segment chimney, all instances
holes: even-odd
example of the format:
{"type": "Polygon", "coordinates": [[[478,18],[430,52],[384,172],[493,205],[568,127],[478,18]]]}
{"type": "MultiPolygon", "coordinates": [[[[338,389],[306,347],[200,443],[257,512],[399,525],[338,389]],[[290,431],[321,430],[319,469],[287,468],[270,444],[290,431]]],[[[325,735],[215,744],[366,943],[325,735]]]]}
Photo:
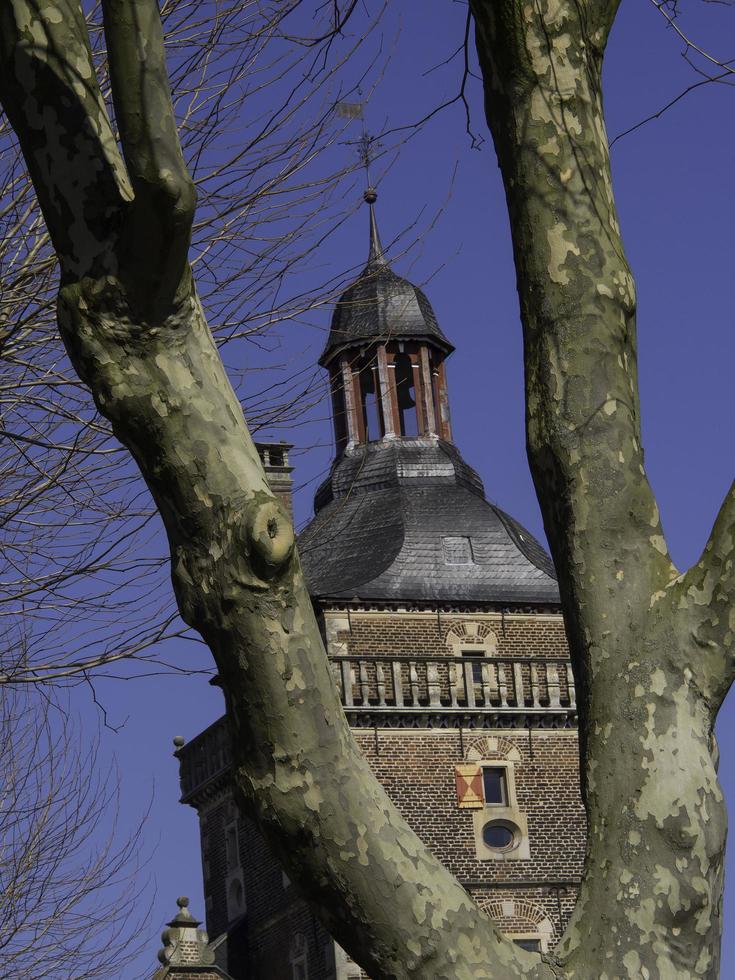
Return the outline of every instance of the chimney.
{"type": "Polygon", "coordinates": [[[292,497],[293,482],[291,476],[293,469],[289,464],[288,453],[294,446],[283,442],[256,442],[255,445],[263,465],[270,488],[280,502],[289,517],[293,520],[292,497]]]}

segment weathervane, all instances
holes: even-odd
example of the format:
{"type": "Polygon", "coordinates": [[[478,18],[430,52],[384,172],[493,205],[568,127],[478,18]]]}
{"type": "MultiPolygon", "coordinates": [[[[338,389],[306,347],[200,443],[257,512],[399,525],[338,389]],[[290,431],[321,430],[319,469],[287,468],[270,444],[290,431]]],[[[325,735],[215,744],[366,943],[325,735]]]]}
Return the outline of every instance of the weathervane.
{"type": "Polygon", "coordinates": [[[356,146],[357,155],[365,170],[367,190],[373,190],[370,175],[370,166],[375,158],[375,150],[379,145],[374,136],[369,133],[366,126],[364,111],[367,101],[358,102],[341,102],[337,104],[337,113],[344,118],[348,119],[361,120],[362,130],[359,139],[352,141],[348,141],[348,145],[356,146]]]}

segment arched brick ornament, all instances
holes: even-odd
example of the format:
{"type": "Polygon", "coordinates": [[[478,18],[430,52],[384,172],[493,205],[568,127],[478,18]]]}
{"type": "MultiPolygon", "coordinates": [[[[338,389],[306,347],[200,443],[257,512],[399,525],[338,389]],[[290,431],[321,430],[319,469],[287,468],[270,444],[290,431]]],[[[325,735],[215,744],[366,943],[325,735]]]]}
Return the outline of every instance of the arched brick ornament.
{"type": "Polygon", "coordinates": [[[478,904],[482,911],[511,939],[522,938],[538,938],[542,952],[546,952],[553,944],[554,934],[553,924],[542,907],[537,904],[524,899],[492,899],[478,904]]]}
{"type": "Polygon", "coordinates": [[[484,760],[499,760],[519,762],[521,758],[520,753],[515,744],[505,737],[492,735],[475,739],[468,744],[465,750],[465,759],[469,762],[484,760]]]}
{"type": "Polygon", "coordinates": [[[483,623],[468,621],[453,624],[447,631],[445,642],[453,655],[458,655],[458,650],[464,646],[484,649],[486,657],[497,654],[498,644],[498,637],[489,626],[483,623]]]}

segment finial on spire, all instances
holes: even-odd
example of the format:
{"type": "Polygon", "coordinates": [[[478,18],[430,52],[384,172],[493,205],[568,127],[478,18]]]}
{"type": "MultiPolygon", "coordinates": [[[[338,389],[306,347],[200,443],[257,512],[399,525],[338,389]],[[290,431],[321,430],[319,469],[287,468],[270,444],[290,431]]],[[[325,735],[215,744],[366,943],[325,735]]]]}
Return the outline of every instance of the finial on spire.
{"type": "Polygon", "coordinates": [[[384,254],[377,226],[374,205],[378,197],[376,189],[370,185],[363,194],[365,202],[369,205],[370,215],[370,241],[368,261],[368,266],[387,266],[388,262],[384,254]]]}
{"type": "Polygon", "coordinates": [[[374,157],[375,148],[380,145],[368,131],[366,125],[364,111],[367,101],[362,101],[355,103],[341,102],[337,104],[337,113],[347,119],[361,121],[362,129],[360,138],[354,142],[361,162],[365,170],[366,188],[364,192],[364,199],[370,208],[370,244],[368,262],[368,268],[379,266],[388,266],[388,262],[383,252],[374,211],[374,205],[377,199],[377,192],[371,181],[370,172],[370,167],[374,157]]]}
{"type": "Polygon", "coordinates": [[[176,916],[168,923],[169,927],[182,926],[195,927],[201,924],[194,918],[189,910],[189,898],[185,896],[180,896],[175,900],[179,910],[176,916]]]}

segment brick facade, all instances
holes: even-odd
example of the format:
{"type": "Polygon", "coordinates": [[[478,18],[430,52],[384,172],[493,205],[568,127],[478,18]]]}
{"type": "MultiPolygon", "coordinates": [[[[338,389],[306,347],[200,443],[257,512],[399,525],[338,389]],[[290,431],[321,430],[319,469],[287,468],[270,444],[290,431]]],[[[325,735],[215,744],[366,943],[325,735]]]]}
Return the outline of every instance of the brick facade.
{"type": "Polygon", "coordinates": [[[214,798],[207,801],[199,810],[207,925],[210,935],[228,937],[218,959],[234,979],[262,977],[277,980],[292,980],[295,962],[305,961],[310,980],[327,980],[334,977],[333,941],[296,892],[269,851],[264,839],[252,823],[237,813],[229,787],[225,784],[214,798]],[[227,892],[227,882],[242,881],[244,901],[240,909],[232,909],[227,892]],[[232,849],[228,844],[228,832],[235,827],[238,853],[233,861],[232,849]]]}
{"type": "MultiPolygon", "coordinates": [[[[412,827],[502,929],[528,948],[547,949],[560,936],[574,903],[585,846],[584,815],[579,796],[575,691],[552,562],[540,544],[514,519],[486,500],[482,481],[452,443],[444,360],[451,350],[424,293],[391,270],[381,248],[373,206],[377,193],[369,188],[370,246],[367,266],[338,303],[321,363],[331,373],[338,455],[315,497],[315,517],[299,536],[299,553],[347,720],[376,775],[412,827]]],[[[361,972],[332,941],[284,877],[256,829],[236,814],[230,794],[228,735],[222,718],[186,745],[178,744],[183,802],[196,808],[200,820],[207,926],[217,967],[235,980],[351,980],[361,972]]],[[[290,509],[291,471],[286,443],[261,443],[258,448],[271,488],[290,509]]]]}
{"type": "MultiPolygon", "coordinates": [[[[573,687],[566,675],[567,650],[561,617],[557,611],[364,608],[323,607],[321,619],[326,645],[342,688],[349,687],[352,700],[386,705],[382,715],[367,717],[364,707],[348,709],[356,739],[379,780],[412,827],[499,926],[518,940],[546,950],[559,939],[573,907],[584,854],[585,820],[579,794],[577,734],[574,724],[573,687]],[[471,809],[459,807],[455,768],[482,764],[503,769],[511,812],[522,829],[525,848],[500,858],[477,844],[484,820],[494,817],[494,808],[487,805],[471,809]],[[428,676],[423,658],[441,658],[455,664],[466,650],[474,651],[495,670],[504,662],[508,664],[504,714],[482,707],[478,674],[478,705],[471,712],[449,688],[465,675],[444,674],[434,699],[438,706],[428,711],[428,676]],[[385,657],[386,668],[396,663],[404,678],[404,703],[410,703],[411,668],[415,663],[419,707],[399,709],[363,668],[385,657]],[[526,664],[559,664],[558,710],[541,671],[533,692],[526,664]],[[512,671],[524,682],[512,693],[512,671]]],[[[220,967],[236,980],[253,980],[349,980],[363,976],[327,934],[283,874],[256,828],[235,813],[227,777],[225,728],[221,721],[181,750],[183,799],[197,808],[200,820],[207,926],[220,967]]]]}
{"type": "Polygon", "coordinates": [[[330,656],[340,653],[357,657],[392,655],[452,656],[455,643],[472,645],[487,642],[489,634],[497,658],[534,657],[548,657],[569,658],[562,617],[559,613],[544,613],[472,610],[465,612],[436,610],[353,609],[338,606],[324,609],[323,618],[330,656]]]}
{"type": "Polygon", "coordinates": [[[384,788],[417,834],[464,885],[470,883],[473,889],[485,883],[546,879],[563,880],[578,878],[582,867],[584,839],[584,813],[579,797],[577,770],[578,762],[576,732],[567,730],[485,731],[478,737],[471,731],[456,731],[379,729],[355,732],[359,744],[384,788]],[[508,862],[477,860],[472,825],[473,811],[458,808],[454,774],[456,765],[466,760],[473,747],[489,743],[498,748],[482,750],[480,757],[488,762],[505,760],[511,747],[521,756],[513,766],[518,809],[527,815],[531,855],[530,860],[508,862]]]}

